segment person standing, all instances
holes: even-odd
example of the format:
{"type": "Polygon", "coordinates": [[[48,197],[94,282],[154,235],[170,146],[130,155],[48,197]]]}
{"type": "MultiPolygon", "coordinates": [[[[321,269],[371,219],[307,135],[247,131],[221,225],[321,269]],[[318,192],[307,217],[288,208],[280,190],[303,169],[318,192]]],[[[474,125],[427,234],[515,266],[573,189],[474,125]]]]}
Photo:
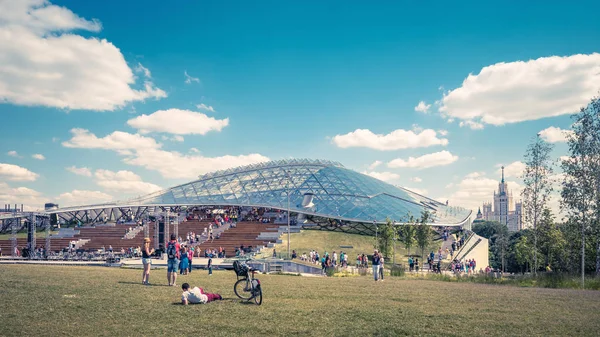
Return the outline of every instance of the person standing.
{"type": "Polygon", "coordinates": [[[192,247],[190,247],[188,253],[188,262],[189,260],[188,268],[188,272],[191,273],[192,269],[192,262],[194,255],[194,248],[192,247]]]}
{"type": "Polygon", "coordinates": [[[211,276],[212,274],[212,258],[209,258],[207,267],[208,271],[208,275],[211,276]]]}
{"type": "Polygon", "coordinates": [[[186,248],[185,246],[181,248],[180,268],[180,274],[184,275],[188,275],[189,261],[187,246],[186,248]]]}
{"type": "Polygon", "coordinates": [[[168,267],[167,274],[168,282],[169,286],[176,286],[176,281],[179,264],[180,252],[180,244],[176,240],[175,234],[171,234],[170,238],[170,242],[168,243],[166,251],[168,260],[168,267]]]}
{"type": "Polygon", "coordinates": [[[145,238],[144,241],[142,250],[142,254],[143,272],[142,284],[147,285],[149,285],[149,275],[152,263],[151,256],[154,252],[154,249],[150,249],[150,238],[145,238]]]}
{"type": "Polygon", "coordinates": [[[380,255],[380,265],[379,269],[380,273],[380,280],[383,281],[384,279],[384,260],[383,256],[380,255]]]}
{"type": "Polygon", "coordinates": [[[372,259],[372,263],[374,279],[376,281],[378,281],[379,276],[380,258],[378,251],[379,250],[374,250],[373,256],[372,259]]]}

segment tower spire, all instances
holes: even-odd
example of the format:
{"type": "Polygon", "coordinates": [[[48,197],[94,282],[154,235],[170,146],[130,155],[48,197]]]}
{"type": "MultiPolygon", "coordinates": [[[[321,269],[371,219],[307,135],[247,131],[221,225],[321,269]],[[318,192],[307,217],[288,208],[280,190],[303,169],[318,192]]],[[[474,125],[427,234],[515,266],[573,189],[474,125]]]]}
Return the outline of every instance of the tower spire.
{"type": "Polygon", "coordinates": [[[502,181],[500,182],[504,183],[505,182],[504,175],[504,166],[500,167],[502,168],[502,181]]]}

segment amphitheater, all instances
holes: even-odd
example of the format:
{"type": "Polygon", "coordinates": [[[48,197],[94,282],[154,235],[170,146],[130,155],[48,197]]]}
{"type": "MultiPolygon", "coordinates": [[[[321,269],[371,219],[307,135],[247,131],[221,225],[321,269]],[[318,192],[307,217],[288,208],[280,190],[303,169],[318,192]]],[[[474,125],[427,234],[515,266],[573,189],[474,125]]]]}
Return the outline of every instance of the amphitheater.
{"type": "Polygon", "coordinates": [[[340,163],[323,160],[295,159],[269,162],[208,173],[191,182],[146,195],[138,198],[101,204],[70,207],[50,207],[38,212],[14,212],[2,214],[0,232],[11,235],[9,239],[0,240],[4,261],[37,260],[71,260],[104,263],[108,258],[124,260],[120,263],[139,264],[139,259],[126,259],[122,252],[139,246],[144,237],[151,237],[155,248],[159,250],[166,245],[170,234],[185,238],[190,231],[199,235],[192,245],[201,252],[218,248],[226,251],[226,257],[231,257],[243,247],[252,247],[248,252],[255,255],[279,242],[282,235],[308,230],[332,231],[377,236],[378,227],[389,219],[397,226],[403,226],[411,215],[418,218],[425,211],[431,215],[429,224],[436,229],[461,229],[468,234],[461,258],[474,257],[481,261],[487,261],[487,240],[470,233],[471,210],[445,204],[408,190],[346,168],[340,163]],[[217,239],[210,240],[205,229],[215,224],[214,235],[217,239]]]}

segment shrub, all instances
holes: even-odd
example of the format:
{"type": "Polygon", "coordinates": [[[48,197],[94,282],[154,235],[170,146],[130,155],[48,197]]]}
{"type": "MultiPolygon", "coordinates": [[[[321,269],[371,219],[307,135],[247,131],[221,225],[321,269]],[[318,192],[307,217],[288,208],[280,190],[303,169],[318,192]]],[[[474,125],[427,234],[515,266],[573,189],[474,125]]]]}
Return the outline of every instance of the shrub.
{"type": "Polygon", "coordinates": [[[405,268],[401,265],[393,265],[391,269],[390,270],[390,276],[401,277],[403,277],[405,274],[405,268]]]}

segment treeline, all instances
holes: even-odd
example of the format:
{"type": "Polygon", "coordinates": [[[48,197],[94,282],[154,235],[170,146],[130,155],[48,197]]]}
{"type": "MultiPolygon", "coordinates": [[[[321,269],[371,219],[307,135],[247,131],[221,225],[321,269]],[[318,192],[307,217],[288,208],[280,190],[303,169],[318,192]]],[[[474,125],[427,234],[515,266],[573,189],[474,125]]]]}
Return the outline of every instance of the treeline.
{"type": "Polygon", "coordinates": [[[531,271],[535,273],[546,270],[574,273],[580,272],[583,280],[585,273],[594,273],[600,276],[600,98],[595,96],[588,105],[572,116],[573,123],[566,135],[570,154],[558,161],[563,174],[554,174],[556,160],[550,157],[553,146],[537,135],[528,147],[525,155],[526,167],[523,175],[524,187],[523,194],[524,222],[529,228],[519,232],[508,234],[507,227],[495,222],[476,223],[472,226],[474,232],[490,240],[490,254],[492,267],[511,272],[531,271]],[[551,193],[558,184],[561,211],[565,217],[562,222],[557,222],[548,205],[551,193]]]}

